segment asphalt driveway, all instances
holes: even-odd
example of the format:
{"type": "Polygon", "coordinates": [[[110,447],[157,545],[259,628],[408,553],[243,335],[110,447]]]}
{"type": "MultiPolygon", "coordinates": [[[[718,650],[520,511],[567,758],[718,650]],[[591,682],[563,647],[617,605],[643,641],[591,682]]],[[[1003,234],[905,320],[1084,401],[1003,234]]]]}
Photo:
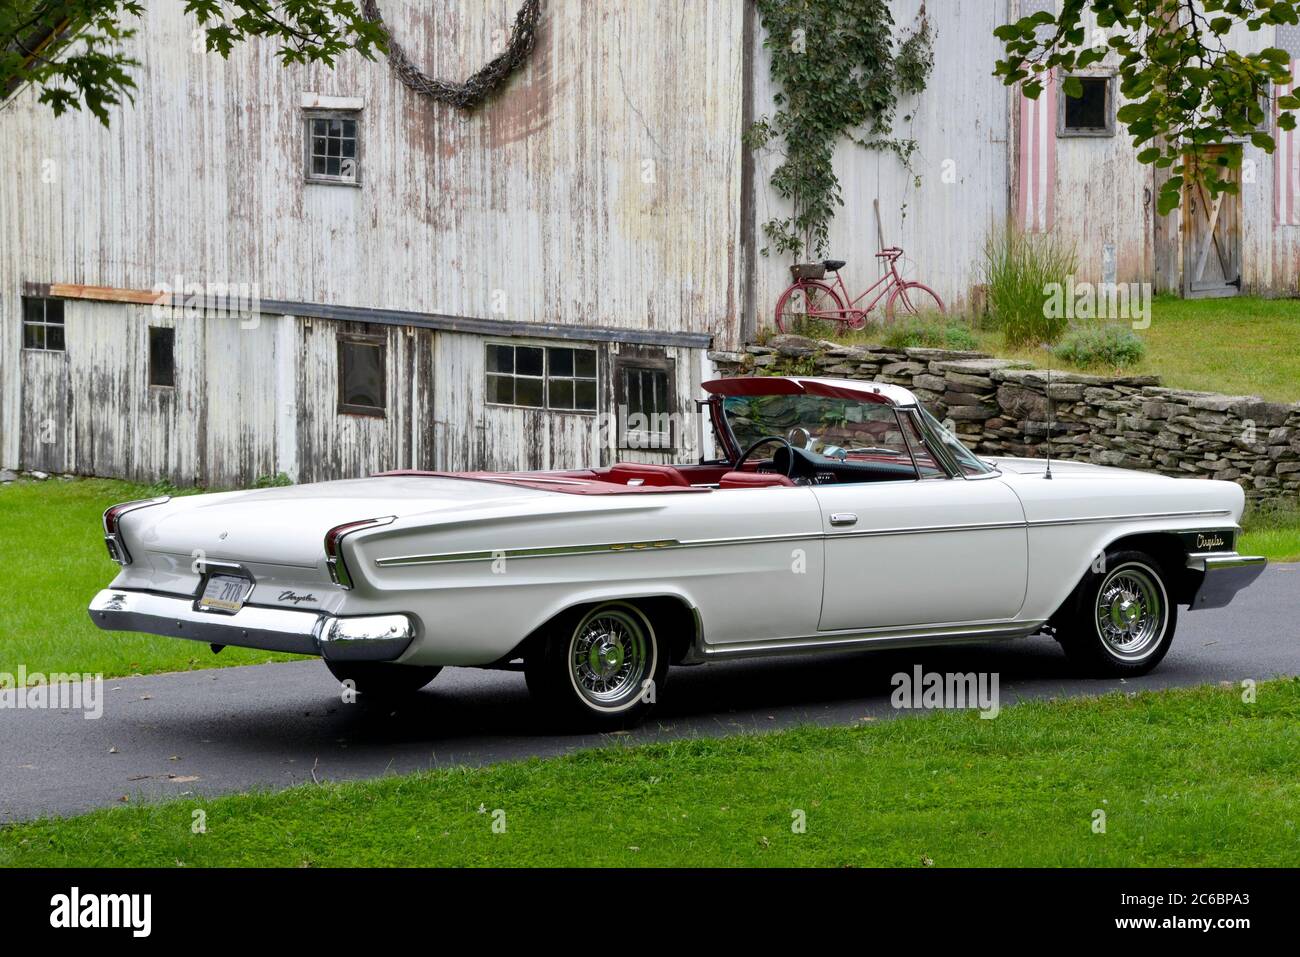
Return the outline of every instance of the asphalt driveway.
{"type": "Polygon", "coordinates": [[[672,670],[664,700],[650,723],[634,732],[610,736],[559,736],[543,730],[519,673],[449,669],[419,695],[391,710],[341,704],[337,685],[320,662],[313,661],[106,680],[103,717],[92,721],[73,711],[0,709],[0,822],[74,813],[97,807],[193,794],[214,794],[258,788],[277,789],[306,782],[360,778],[461,764],[478,765],[533,756],[550,756],[593,746],[766,730],[806,723],[847,724],[899,715],[890,705],[891,675],[918,666],[937,672],[998,672],[1003,707],[1020,699],[1100,694],[1115,689],[1134,690],[1300,674],[1300,565],[1275,565],[1227,609],[1183,613],[1171,654],[1154,675],[1126,682],[1073,679],[1056,643],[1044,638],[976,646],[749,661],[672,670]]]}

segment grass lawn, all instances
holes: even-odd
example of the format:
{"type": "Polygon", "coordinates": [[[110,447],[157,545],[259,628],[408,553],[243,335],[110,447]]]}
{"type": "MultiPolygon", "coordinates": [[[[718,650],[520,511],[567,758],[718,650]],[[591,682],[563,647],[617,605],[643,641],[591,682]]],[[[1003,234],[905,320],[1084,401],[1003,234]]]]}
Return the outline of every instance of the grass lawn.
{"type": "Polygon", "coordinates": [[[1023,704],[985,721],[972,712],[948,712],[846,728],[805,728],[778,733],[594,750],[558,758],[251,794],[116,808],[77,817],[0,828],[0,865],[17,866],[709,865],[938,866],[1295,866],[1300,864],[1300,679],[1260,683],[1256,703],[1243,703],[1239,689],[1208,688],[1023,704]],[[206,811],[206,833],[191,833],[194,810],[206,811]],[[1105,813],[1105,833],[1093,833],[1096,811],[1105,813]],[[797,811],[806,817],[806,833],[793,833],[797,811]]]}
{"type": "Polygon", "coordinates": [[[1300,561],[1300,510],[1271,510],[1248,513],[1243,520],[1244,533],[1237,548],[1243,554],[1264,555],[1273,561],[1288,562],[1300,561]]]}
{"type": "Polygon", "coordinates": [[[82,672],[118,676],[284,660],[298,657],[229,647],[218,657],[201,643],[129,633],[106,633],[93,625],[85,609],[93,595],[113,579],[116,569],[105,550],[100,522],[102,511],[113,503],[151,495],[148,489],[117,481],[93,479],[68,481],[52,479],[43,482],[19,481],[0,488],[0,648],[0,672],[15,673],[21,664],[30,672],[82,672]]]}
{"type": "MultiPolygon", "coordinates": [[[[1181,389],[1255,395],[1277,402],[1300,402],[1300,300],[1247,298],[1208,300],[1191,300],[1162,296],[1153,301],[1151,326],[1137,332],[1148,348],[1142,363],[1121,370],[1107,369],[1078,370],[1102,374],[1110,373],[1160,375],[1165,385],[1181,389]]],[[[1044,365],[1047,357],[1041,348],[1006,349],[999,331],[977,330],[981,350],[1044,365]]],[[[1056,368],[1071,368],[1061,363],[1056,368]]]]}

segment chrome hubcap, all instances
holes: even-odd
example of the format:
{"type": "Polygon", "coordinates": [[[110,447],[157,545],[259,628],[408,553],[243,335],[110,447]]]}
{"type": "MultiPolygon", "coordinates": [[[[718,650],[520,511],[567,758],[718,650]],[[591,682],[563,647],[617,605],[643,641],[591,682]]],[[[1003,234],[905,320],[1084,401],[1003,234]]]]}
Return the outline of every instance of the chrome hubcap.
{"type": "Polygon", "coordinates": [[[602,680],[607,681],[614,677],[623,666],[624,652],[615,635],[606,634],[597,637],[590,646],[587,663],[591,672],[602,680]]]}
{"type": "Polygon", "coordinates": [[[580,694],[594,704],[604,707],[630,701],[641,693],[641,685],[648,673],[650,650],[646,632],[634,614],[618,609],[600,610],[580,623],[573,636],[569,657],[574,684],[580,694]]]}
{"type": "Polygon", "coordinates": [[[1112,571],[1099,589],[1096,610],[1097,629],[1102,639],[1113,654],[1125,660],[1139,660],[1152,652],[1162,639],[1165,626],[1165,607],[1163,590],[1153,576],[1142,566],[1128,565],[1112,571]]]}

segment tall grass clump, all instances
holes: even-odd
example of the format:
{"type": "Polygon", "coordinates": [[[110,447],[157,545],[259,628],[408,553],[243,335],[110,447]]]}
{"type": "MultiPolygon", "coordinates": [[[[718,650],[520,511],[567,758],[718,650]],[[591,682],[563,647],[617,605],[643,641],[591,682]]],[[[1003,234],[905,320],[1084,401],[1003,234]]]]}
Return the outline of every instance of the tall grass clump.
{"type": "Polygon", "coordinates": [[[1002,332],[1006,344],[1011,347],[1054,342],[1066,331],[1068,320],[1063,316],[1049,316],[1046,306],[1052,284],[1063,285],[1077,269],[1077,257],[1074,245],[1053,234],[1029,234],[1008,227],[993,229],[986,237],[982,278],[987,288],[987,298],[992,324],[1002,332]]]}

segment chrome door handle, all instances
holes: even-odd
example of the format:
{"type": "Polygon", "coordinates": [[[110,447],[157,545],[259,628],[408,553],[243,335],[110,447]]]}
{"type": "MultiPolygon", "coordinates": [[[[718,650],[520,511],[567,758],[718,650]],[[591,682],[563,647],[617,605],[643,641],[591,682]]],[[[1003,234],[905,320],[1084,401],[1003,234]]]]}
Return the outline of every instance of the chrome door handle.
{"type": "Polygon", "coordinates": [[[832,526],[851,526],[856,524],[858,520],[858,516],[853,513],[846,513],[832,513],[829,518],[829,521],[832,526]]]}

